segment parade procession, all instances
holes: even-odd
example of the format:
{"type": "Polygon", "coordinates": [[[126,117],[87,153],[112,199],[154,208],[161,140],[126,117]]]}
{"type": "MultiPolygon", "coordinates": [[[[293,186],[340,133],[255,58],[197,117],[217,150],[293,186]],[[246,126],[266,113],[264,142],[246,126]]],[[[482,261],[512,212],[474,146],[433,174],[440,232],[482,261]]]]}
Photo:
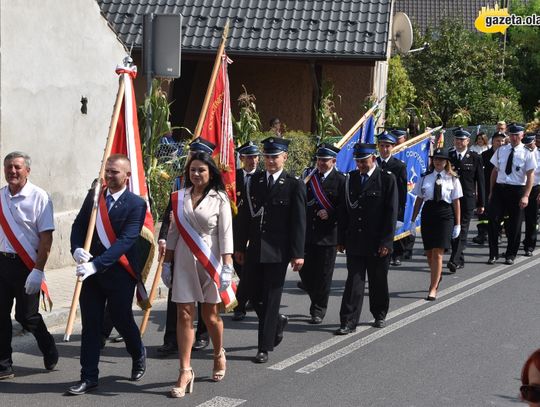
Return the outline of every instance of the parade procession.
{"type": "Polygon", "coordinates": [[[47,1],[33,9],[22,0],[1,0],[0,141],[4,170],[0,199],[0,405],[175,405],[198,406],[501,406],[521,403],[540,407],[540,277],[537,245],[540,199],[540,111],[536,73],[526,38],[534,27],[491,17],[540,12],[538,2],[458,1],[431,7],[427,1],[382,0],[247,1],[113,0],[47,1]],[[32,63],[30,52],[41,57],[39,68],[32,63]],[[35,27],[43,25],[47,35],[36,35],[35,27]],[[439,19],[435,28],[423,14],[439,19]]]}

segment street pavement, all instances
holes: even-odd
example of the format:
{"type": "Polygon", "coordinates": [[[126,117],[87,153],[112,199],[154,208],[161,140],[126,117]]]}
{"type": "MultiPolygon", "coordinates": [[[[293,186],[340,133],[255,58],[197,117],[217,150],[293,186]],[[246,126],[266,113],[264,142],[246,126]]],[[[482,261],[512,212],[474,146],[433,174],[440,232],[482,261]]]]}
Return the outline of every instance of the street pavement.
{"type": "MultiPolygon", "coordinates": [[[[76,324],[70,342],[63,342],[65,317],[74,285],[73,268],[48,272],[48,279],[55,301],[56,316],[46,318],[55,336],[61,357],[55,372],[47,372],[32,335],[19,335],[13,340],[15,379],[0,382],[0,406],[130,406],[171,405],[215,407],[254,406],[519,406],[518,394],[520,369],[527,356],[540,345],[540,273],[538,262],[540,251],[532,258],[518,257],[512,267],[500,262],[493,266],[486,265],[488,247],[471,244],[467,251],[467,267],[452,275],[445,270],[437,300],[432,303],[424,301],[429,283],[429,273],[418,237],[414,258],[390,269],[389,280],[391,295],[390,311],[385,329],[372,329],[367,296],[357,333],[346,336],[334,336],[333,332],[339,325],[339,307],[346,276],[344,255],[338,255],[328,313],[322,325],[308,325],[309,301],[307,295],[296,287],[299,276],[289,270],[282,302],[282,312],[290,318],[282,344],[271,353],[268,364],[260,365],[250,362],[256,351],[257,321],[252,311],[243,322],[233,322],[230,315],[224,315],[227,356],[227,375],[222,383],[211,382],[212,348],[193,353],[192,365],[196,375],[194,392],[183,399],[172,399],[167,395],[178,374],[177,356],[159,357],[155,349],[162,344],[165,319],[165,289],[154,306],[144,341],[148,351],[148,372],[140,382],[134,383],[127,380],[132,365],[123,343],[108,343],[102,354],[100,365],[100,384],[97,391],[78,397],[64,395],[65,390],[79,378],[80,324],[76,324]]],[[[141,311],[136,311],[137,321],[141,320],[141,311]]]]}

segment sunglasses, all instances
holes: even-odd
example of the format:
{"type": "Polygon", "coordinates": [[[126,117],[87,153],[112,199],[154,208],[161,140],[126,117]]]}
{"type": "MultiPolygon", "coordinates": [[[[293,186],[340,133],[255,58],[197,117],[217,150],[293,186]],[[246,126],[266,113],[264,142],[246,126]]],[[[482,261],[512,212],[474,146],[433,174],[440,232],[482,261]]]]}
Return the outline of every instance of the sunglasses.
{"type": "Polygon", "coordinates": [[[525,401],[536,403],[540,402],[540,386],[536,385],[521,385],[520,390],[521,398],[525,401]]]}

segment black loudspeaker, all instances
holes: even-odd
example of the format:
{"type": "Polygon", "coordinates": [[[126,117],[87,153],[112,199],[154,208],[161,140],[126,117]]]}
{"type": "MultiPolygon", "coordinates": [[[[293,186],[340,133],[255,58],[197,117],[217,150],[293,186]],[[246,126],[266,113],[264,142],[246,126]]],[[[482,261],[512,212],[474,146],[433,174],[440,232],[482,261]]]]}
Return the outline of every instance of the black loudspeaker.
{"type": "Polygon", "coordinates": [[[181,36],[182,16],[169,14],[147,14],[144,19],[143,30],[143,52],[144,70],[146,74],[150,70],[153,76],[157,77],[174,78],[179,78],[181,73],[181,36]]]}

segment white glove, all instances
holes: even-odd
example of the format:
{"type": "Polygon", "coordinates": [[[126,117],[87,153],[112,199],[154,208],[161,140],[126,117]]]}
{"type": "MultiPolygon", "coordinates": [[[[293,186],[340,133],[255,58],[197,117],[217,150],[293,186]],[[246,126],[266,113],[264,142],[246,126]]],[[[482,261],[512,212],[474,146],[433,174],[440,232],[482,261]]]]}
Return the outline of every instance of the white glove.
{"type": "Polygon", "coordinates": [[[97,271],[96,267],[95,266],[92,262],[86,262],[88,263],[83,263],[78,265],[76,269],[76,276],[78,277],[82,277],[82,281],[83,281],[90,276],[96,273],[97,271]]]}
{"type": "Polygon", "coordinates": [[[172,276],[171,263],[169,262],[165,262],[167,263],[163,263],[162,269],[161,276],[162,281],[167,288],[171,288],[172,284],[172,276]]]}
{"type": "Polygon", "coordinates": [[[459,237],[461,230],[461,226],[459,225],[455,225],[452,232],[452,239],[455,239],[459,237]]]}
{"type": "Polygon", "coordinates": [[[233,272],[234,274],[234,269],[232,264],[224,264],[222,267],[220,277],[220,292],[226,290],[230,285],[232,280],[233,272]]]}
{"type": "Polygon", "coordinates": [[[404,224],[403,222],[398,220],[397,222],[396,220],[396,230],[401,228],[401,226],[402,228],[404,224]]]}
{"type": "Polygon", "coordinates": [[[411,236],[416,237],[417,233],[416,224],[415,222],[411,222],[411,225],[409,230],[411,235],[411,236]]]}
{"type": "Polygon", "coordinates": [[[73,258],[76,262],[78,264],[85,263],[89,261],[93,256],[88,252],[82,248],[78,248],[74,251],[73,256],[73,258]]]}
{"type": "Polygon", "coordinates": [[[30,295],[38,293],[40,291],[42,282],[45,278],[43,271],[34,268],[28,276],[25,283],[25,290],[26,294],[30,295]]]}

